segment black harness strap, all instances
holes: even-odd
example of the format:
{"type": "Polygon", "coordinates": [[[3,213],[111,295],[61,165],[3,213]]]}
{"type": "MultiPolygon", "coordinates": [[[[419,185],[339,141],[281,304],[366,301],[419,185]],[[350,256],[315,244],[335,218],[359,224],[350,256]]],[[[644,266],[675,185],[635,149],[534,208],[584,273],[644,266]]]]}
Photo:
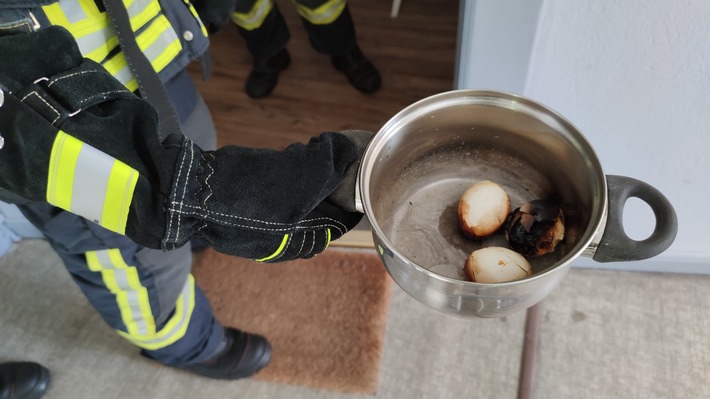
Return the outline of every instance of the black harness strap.
{"type": "Polygon", "coordinates": [[[150,62],[140,49],[135,39],[134,33],[131,28],[129,16],[122,0],[103,0],[106,11],[110,18],[121,48],[129,66],[138,83],[141,96],[155,107],[159,116],[159,133],[161,142],[170,134],[182,134],[181,126],[175,110],[165,88],[150,62]]]}

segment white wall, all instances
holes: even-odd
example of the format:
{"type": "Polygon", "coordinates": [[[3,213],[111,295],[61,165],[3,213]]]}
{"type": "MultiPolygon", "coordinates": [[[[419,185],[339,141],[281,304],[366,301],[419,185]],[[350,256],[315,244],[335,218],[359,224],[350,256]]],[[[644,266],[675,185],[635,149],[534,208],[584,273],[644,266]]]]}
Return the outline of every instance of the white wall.
{"type": "MultiPolygon", "coordinates": [[[[537,22],[524,85],[518,92],[549,106],[563,115],[579,128],[595,149],[607,174],[625,175],[642,180],[656,187],[668,197],[678,213],[679,231],[675,242],[665,253],[646,261],[603,265],[580,258],[580,265],[648,270],[710,273],[710,142],[710,0],[669,1],[665,0],[544,0],[538,15],[527,14],[531,20],[537,22]]],[[[504,90],[497,80],[519,81],[521,75],[514,73],[489,80],[470,75],[472,62],[487,64],[485,70],[507,72],[502,66],[474,56],[459,65],[461,88],[487,88],[504,90]]],[[[516,9],[528,7],[528,0],[505,0],[507,11],[494,14],[481,7],[482,3],[489,5],[497,0],[477,0],[475,20],[497,18],[497,26],[507,26],[520,37],[517,42],[522,44],[530,28],[519,29],[514,25],[516,9]]],[[[651,212],[645,204],[630,201],[626,208],[625,225],[633,238],[642,238],[653,229],[651,212]]],[[[485,35],[469,42],[488,40],[503,47],[509,46],[494,31],[475,32],[485,35]]],[[[475,47],[467,51],[475,55],[479,49],[475,47]]]]}
{"type": "Polygon", "coordinates": [[[459,64],[457,70],[456,88],[493,88],[497,90],[521,94],[525,86],[533,44],[538,23],[538,17],[543,0],[461,0],[459,34],[459,64]]]}

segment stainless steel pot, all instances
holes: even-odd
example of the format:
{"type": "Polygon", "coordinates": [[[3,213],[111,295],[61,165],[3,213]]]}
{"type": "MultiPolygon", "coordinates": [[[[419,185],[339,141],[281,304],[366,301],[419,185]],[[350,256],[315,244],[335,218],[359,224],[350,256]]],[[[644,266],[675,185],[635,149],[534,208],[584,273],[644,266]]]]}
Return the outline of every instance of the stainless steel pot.
{"type": "Polygon", "coordinates": [[[414,298],[436,310],[462,317],[498,317],[525,309],[541,301],[560,283],[573,260],[579,256],[588,256],[599,262],[639,260],[657,255],[670,246],[677,232],[677,220],[673,207],[659,191],[645,183],[628,177],[605,175],[592,147],[570,122],[541,104],[526,98],[493,91],[457,90],[428,97],[407,107],[388,121],[369,144],[360,167],[357,201],[371,223],[374,242],[384,265],[397,284],[414,298]],[[474,250],[489,245],[508,245],[502,232],[479,242],[466,237],[458,230],[457,203],[464,190],[480,180],[493,180],[506,190],[511,200],[511,210],[532,199],[554,199],[560,203],[565,217],[565,237],[552,254],[529,259],[534,274],[522,280],[504,283],[487,284],[464,281],[461,271],[467,256],[474,250]],[[628,197],[637,197],[649,204],[656,217],[656,228],[649,238],[640,242],[630,239],[623,231],[622,212],[628,197]]]}

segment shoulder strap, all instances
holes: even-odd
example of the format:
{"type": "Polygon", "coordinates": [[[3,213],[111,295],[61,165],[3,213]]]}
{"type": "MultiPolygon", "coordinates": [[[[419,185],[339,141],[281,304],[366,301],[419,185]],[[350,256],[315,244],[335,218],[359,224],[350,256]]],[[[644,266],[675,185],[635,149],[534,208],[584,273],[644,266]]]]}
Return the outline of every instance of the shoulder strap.
{"type": "Polygon", "coordinates": [[[140,95],[155,107],[159,116],[159,133],[161,142],[170,134],[182,134],[181,126],[175,110],[165,88],[151,64],[140,49],[135,39],[134,33],[131,28],[128,14],[122,0],[102,0],[115,32],[118,38],[120,46],[131,70],[138,83],[140,95]]]}

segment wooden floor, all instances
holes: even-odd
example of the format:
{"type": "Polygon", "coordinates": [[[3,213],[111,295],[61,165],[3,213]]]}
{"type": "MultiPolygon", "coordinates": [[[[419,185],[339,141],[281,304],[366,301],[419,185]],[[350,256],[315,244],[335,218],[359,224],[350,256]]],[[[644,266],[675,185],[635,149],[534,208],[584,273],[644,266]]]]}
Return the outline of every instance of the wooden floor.
{"type": "MultiPolygon", "coordinates": [[[[455,0],[403,0],[398,18],[390,18],[391,0],[351,0],[349,4],[355,23],[360,47],[381,72],[383,80],[382,88],[374,94],[366,95],[360,93],[350,86],[344,75],[333,68],[328,57],[317,53],[310,47],[304,30],[291,2],[287,0],[276,0],[290,27],[292,37],[288,47],[292,57],[291,66],[281,74],[278,86],[269,98],[251,100],[243,90],[245,79],[251,69],[252,60],[234,26],[230,26],[211,39],[211,50],[214,67],[213,75],[207,82],[198,82],[198,87],[212,112],[218,133],[218,145],[234,144],[243,146],[281,149],[294,142],[307,142],[309,138],[325,131],[336,131],[346,129],[361,129],[375,132],[398,111],[419,99],[453,88],[459,3],[455,0]]],[[[198,66],[194,65],[190,71],[199,78],[198,66]]]]}

